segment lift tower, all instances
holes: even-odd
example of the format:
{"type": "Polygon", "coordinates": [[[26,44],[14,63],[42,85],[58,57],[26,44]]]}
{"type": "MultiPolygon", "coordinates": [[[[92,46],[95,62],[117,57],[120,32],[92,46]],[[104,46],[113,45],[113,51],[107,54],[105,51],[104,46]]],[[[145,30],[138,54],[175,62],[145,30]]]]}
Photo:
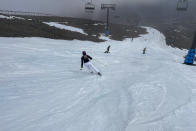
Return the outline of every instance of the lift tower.
{"type": "Polygon", "coordinates": [[[107,19],[106,32],[107,37],[110,33],[109,26],[109,17],[110,9],[113,10],[117,9],[116,8],[116,5],[114,4],[101,4],[101,9],[104,10],[106,9],[107,11],[107,19]]]}

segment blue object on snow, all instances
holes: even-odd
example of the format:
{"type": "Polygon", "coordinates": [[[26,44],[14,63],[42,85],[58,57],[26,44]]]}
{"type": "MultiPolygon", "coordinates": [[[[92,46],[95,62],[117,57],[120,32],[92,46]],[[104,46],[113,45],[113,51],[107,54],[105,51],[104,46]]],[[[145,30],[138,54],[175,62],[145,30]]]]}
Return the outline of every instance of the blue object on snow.
{"type": "Polygon", "coordinates": [[[105,30],[107,31],[105,32],[106,36],[110,35],[110,31],[109,30],[105,30]]]}
{"type": "Polygon", "coordinates": [[[193,64],[194,62],[195,57],[196,49],[190,49],[185,59],[184,63],[187,64],[193,64]]]}

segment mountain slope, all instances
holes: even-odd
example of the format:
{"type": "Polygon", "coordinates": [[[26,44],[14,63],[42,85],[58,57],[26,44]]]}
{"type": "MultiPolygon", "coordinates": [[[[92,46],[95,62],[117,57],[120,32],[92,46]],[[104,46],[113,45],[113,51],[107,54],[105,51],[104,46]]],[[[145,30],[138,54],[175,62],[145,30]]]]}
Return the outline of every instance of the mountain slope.
{"type": "Polygon", "coordinates": [[[165,41],[165,37],[159,32],[152,28],[146,28],[149,33],[133,40],[129,39],[122,41],[117,41],[102,37],[109,40],[100,44],[92,42],[75,40],[71,41],[63,40],[56,40],[41,38],[0,38],[0,62],[0,84],[0,130],[13,131],[79,131],[178,131],[196,131],[196,114],[195,110],[196,106],[196,83],[195,78],[196,68],[193,66],[187,66],[183,64],[183,56],[188,52],[185,50],[180,50],[166,46],[165,41]],[[90,73],[86,70],[80,71],[80,57],[83,50],[93,57],[93,62],[103,73],[102,77],[90,73]],[[105,54],[103,53],[108,45],[111,45],[111,54],[105,54]],[[147,53],[143,56],[142,51],[144,47],[147,47],[147,53]]]}
{"type": "MultiPolygon", "coordinates": [[[[97,42],[102,42],[104,41],[99,39],[100,35],[105,33],[105,27],[106,27],[104,22],[89,20],[85,19],[71,18],[64,17],[42,16],[7,16],[3,14],[1,15],[0,13],[0,37],[39,37],[55,39],[68,40],[72,40],[76,39],[77,40],[97,42]],[[48,25],[45,23],[55,23],[53,22],[63,25],[71,26],[73,27],[83,29],[84,33],[72,31],[48,25]]],[[[116,40],[122,40],[126,38],[135,38],[139,36],[141,34],[146,34],[146,30],[143,28],[136,26],[129,26],[117,24],[110,24],[111,38],[111,39],[116,40]]]]}

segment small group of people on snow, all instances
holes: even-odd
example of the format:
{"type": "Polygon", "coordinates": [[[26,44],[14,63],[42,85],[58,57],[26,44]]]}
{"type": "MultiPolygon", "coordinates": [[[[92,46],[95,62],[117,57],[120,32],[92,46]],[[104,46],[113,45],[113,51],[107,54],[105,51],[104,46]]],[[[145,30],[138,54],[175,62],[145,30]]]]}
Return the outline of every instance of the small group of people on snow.
{"type": "MultiPolygon", "coordinates": [[[[102,76],[102,75],[98,69],[89,61],[92,60],[92,57],[88,55],[87,55],[86,51],[84,51],[82,52],[81,63],[81,69],[80,70],[84,69],[83,68],[83,64],[91,73],[96,73],[100,76],[102,76]]],[[[110,53],[110,46],[111,48],[110,44],[107,48],[107,50],[103,53],[110,53]]],[[[143,54],[147,53],[146,52],[146,46],[143,50],[143,54]]]]}

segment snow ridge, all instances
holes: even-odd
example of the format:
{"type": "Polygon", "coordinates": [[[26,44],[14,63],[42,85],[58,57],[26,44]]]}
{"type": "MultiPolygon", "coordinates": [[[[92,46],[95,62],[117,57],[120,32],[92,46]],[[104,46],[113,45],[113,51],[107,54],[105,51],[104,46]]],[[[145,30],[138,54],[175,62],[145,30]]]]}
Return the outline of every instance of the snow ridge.
{"type": "Polygon", "coordinates": [[[24,18],[20,17],[12,16],[8,16],[0,15],[0,19],[17,19],[26,20],[24,18]]]}
{"type": "Polygon", "coordinates": [[[80,33],[85,35],[89,35],[82,30],[82,29],[70,26],[64,25],[65,24],[60,24],[56,22],[44,22],[42,23],[46,24],[50,26],[53,26],[57,28],[71,31],[80,33]]]}

